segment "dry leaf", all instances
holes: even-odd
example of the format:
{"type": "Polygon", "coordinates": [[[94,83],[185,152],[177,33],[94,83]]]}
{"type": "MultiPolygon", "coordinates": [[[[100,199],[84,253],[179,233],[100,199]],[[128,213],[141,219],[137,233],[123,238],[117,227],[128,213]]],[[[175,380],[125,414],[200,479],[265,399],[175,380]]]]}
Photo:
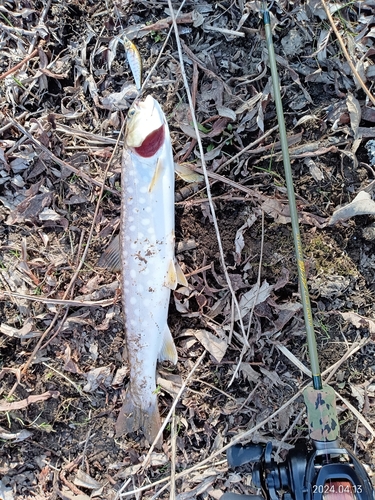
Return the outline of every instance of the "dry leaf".
{"type": "Polygon", "coordinates": [[[253,225],[257,219],[257,214],[253,213],[248,217],[248,218],[244,224],[237,230],[235,238],[235,260],[236,264],[240,264],[241,260],[241,256],[242,248],[243,250],[245,244],[244,239],[244,235],[245,231],[253,225]]]}
{"type": "Polygon", "coordinates": [[[346,102],[350,117],[351,128],[352,128],[355,140],[358,136],[359,126],[361,119],[361,108],[358,100],[349,92],[347,97],[346,102]]]}
{"type": "Polygon", "coordinates": [[[219,338],[217,337],[207,330],[193,330],[194,335],[197,339],[207,350],[215,359],[219,363],[221,362],[226,352],[228,341],[226,337],[219,338]]]}
{"type": "Polygon", "coordinates": [[[112,381],[111,368],[110,366],[101,367],[97,368],[91,370],[87,373],[85,375],[87,379],[87,384],[83,387],[83,391],[88,392],[94,392],[102,383],[106,387],[110,386],[112,381]]]}
{"type": "Polygon", "coordinates": [[[357,399],[358,403],[358,409],[361,413],[362,412],[365,402],[365,389],[362,387],[358,385],[354,385],[350,384],[352,395],[357,399]]]}
{"type": "Polygon", "coordinates": [[[271,381],[272,385],[281,385],[281,386],[285,385],[281,380],[277,373],[274,371],[270,371],[262,367],[260,367],[260,371],[271,381]]]}
{"type": "Polygon", "coordinates": [[[357,328],[368,328],[369,331],[372,335],[375,334],[375,321],[369,318],[364,317],[358,314],[353,312],[349,312],[343,313],[339,312],[345,321],[349,321],[350,322],[357,328]]]}
{"type": "MultiPolygon", "coordinates": [[[[270,295],[274,287],[273,285],[269,285],[267,281],[264,281],[260,288],[257,284],[242,296],[239,302],[240,313],[242,318],[248,314],[253,307],[265,301],[270,295]]],[[[235,313],[235,318],[236,322],[239,319],[237,310],[235,313]]]]}
{"type": "Polygon", "coordinates": [[[375,202],[371,199],[371,195],[365,191],[360,191],[351,203],[339,208],[334,211],[327,225],[332,225],[338,222],[347,220],[352,217],[360,215],[375,215],[375,202]]]}
{"type": "Polygon", "coordinates": [[[84,487],[84,488],[96,490],[102,487],[101,483],[92,478],[91,476],[80,469],[76,472],[76,476],[74,480],[74,484],[80,487],[84,487]]]}
{"type": "Polygon", "coordinates": [[[240,364],[240,368],[239,369],[243,376],[246,381],[250,382],[255,382],[259,380],[260,374],[253,369],[250,363],[245,362],[241,362],[240,364]]]}

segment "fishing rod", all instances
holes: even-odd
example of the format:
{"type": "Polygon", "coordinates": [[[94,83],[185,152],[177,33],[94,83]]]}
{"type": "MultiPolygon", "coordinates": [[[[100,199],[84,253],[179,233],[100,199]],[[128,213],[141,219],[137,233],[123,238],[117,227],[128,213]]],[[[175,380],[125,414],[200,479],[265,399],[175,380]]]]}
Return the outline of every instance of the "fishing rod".
{"type": "Polygon", "coordinates": [[[262,13],[266,38],[280,138],[290,212],[294,246],[297,263],[300,293],[304,316],[312,377],[312,386],[306,387],[303,393],[307,413],[310,443],[305,440],[297,442],[295,448],[290,451],[285,461],[277,464],[272,455],[272,442],[265,446],[257,444],[235,445],[226,452],[229,466],[236,467],[249,463],[253,463],[252,481],[255,487],[262,490],[261,495],[240,495],[226,492],[220,499],[225,500],[277,500],[281,498],[285,500],[375,500],[375,490],[363,466],[356,458],[353,453],[339,442],[339,426],[334,389],[322,382],[313,318],[307,283],[292,174],[284,115],[270,21],[270,13],[264,0],[262,6],[262,13]]]}

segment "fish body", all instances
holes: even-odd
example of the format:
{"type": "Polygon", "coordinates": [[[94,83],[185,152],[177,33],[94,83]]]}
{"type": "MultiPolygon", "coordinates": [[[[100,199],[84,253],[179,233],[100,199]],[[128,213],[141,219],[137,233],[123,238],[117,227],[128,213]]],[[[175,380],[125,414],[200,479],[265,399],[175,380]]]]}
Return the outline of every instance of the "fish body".
{"type": "Polygon", "coordinates": [[[176,287],[180,270],[176,266],[174,255],[175,238],[174,233],[174,165],[168,125],[164,114],[156,100],[149,96],[144,101],[136,103],[129,113],[122,164],[122,209],[120,239],[120,245],[122,269],[122,302],[125,321],[126,341],[130,371],[130,381],[122,408],[116,424],[116,434],[119,435],[141,429],[150,443],[155,439],[161,424],[157,401],[155,376],[157,361],[166,360],[177,363],[177,352],[167,323],[168,309],[171,289],[176,287]]]}

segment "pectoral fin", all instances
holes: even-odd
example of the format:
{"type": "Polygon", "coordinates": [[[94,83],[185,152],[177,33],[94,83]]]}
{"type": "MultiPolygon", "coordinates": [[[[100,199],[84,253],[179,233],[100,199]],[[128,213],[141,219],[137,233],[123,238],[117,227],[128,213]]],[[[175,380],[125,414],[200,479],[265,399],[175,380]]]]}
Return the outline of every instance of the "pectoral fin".
{"type": "Polygon", "coordinates": [[[168,325],[166,325],[163,336],[163,343],[161,351],[159,354],[158,359],[160,361],[168,360],[175,364],[177,363],[178,357],[177,351],[170,331],[168,325]]]}
{"type": "Polygon", "coordinates": [[[113,272],[119,272],[121,269],[120,237],[117,235],[108,246],[104,251],[98,262],[98,266],[106,269],[113,272]]]}
{"type": "Polygon", "coordinates": [[[151,193],[157,183],[158,180],[162,171],[162,164],[160,159],[158,159],[155,171],[149,186],[148,191],[150,193],[151,193]]]}

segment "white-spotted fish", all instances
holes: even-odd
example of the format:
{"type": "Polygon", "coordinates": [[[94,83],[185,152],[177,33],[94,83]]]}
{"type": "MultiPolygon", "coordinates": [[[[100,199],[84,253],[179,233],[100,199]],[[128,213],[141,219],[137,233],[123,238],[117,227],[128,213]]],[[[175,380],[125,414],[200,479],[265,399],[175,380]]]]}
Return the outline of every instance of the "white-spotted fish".
{"type": "Polygon", "coordinates": [[[167,323],[170,292],[179,282],[187,285],[185,277],[175,261],[174,252],[175,241],[174,230],[174,166],[169,131],[165,116],[156,100],[149,96],[142,102],[137,102],[129,111],[122,165],[122,209],[120,239],[120,260],[118,250],[119,242],[116,237],[98,262],[101,267],[117,268],[121,258],[123,309],[125,319],[126,341],[130,371],[130,381],[116,425],[116,435],[120,435],[141,429],[149,442],[153,441],[159,431],[161,423],[157,403],[155,376],[157,361],[166,360],[176,363],[178,354],[167,323]]]}

